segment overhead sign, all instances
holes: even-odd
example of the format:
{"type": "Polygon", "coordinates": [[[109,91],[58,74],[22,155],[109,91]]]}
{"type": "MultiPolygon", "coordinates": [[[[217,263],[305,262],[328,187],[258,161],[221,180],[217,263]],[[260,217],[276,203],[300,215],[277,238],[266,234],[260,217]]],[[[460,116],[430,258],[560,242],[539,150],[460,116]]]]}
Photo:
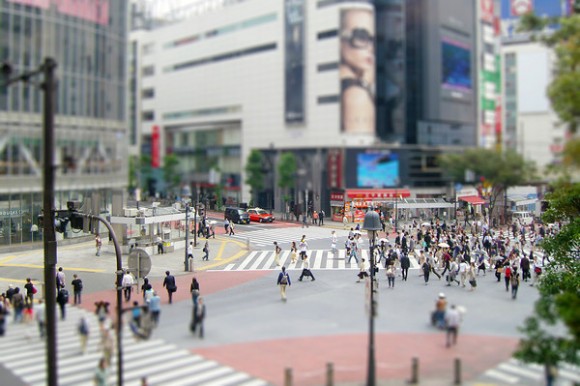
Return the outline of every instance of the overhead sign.
{"type": "Polygon", "coordinates": [[[135,248],[130,252],[128,259],[128,265],[129,269],[136,277],[140,278],[144,278],[150,273],[152,265],[150,256],[144,249],[135,248]]]}

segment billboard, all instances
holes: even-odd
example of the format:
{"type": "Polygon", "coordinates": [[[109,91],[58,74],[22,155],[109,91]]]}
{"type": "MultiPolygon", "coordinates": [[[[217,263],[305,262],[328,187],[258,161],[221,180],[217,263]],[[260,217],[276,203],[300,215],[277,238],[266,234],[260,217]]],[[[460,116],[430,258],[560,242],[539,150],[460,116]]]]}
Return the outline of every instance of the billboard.
{"type": "Polygon", "coordinates": [[[398,154],[387,151],[368,151],[357,154],[357,187],[363,188],[367,187],[370,188],[389,187],[396,186],[399,179],[399,159],[398,154]]]}
{"type": "Polygon", "coordinates": [[[8,0],[9,2],[21,4],[38,8],[47,9],[49,8],[51,4],[54,5],[59,13],[89,21],[98,24],[107,25],[109,21],[109,0],[8,0]]]}
{"type": "Polygon", "coordinates": [[[374,10],[367,8],[350,8],[340,10],[340,64],[339,68],[341,113],[341,129],[342,133],[363,134],[375,134],[375,118],[376,114],[375,97],[375,23],[374,10]]]}
{"type": "Polygon", "coordinates": [[[285,23],[284,27],[285,31],[285,122],[290,124],[295,123],[303,123],[305,119],[304,106],[304,94],[305,90],[304,73],[304,19],[305,15],[304,8],[304,0],[285,0],[285,23]]]}
{"type": "Polygon", "coordinates": [[[444,88],[462,91],[472,91],[471,68],[471,50],[467,45],[455,40],[444,38],[441,43],[442,61],[442,76],[441,81],[444,88]]]}

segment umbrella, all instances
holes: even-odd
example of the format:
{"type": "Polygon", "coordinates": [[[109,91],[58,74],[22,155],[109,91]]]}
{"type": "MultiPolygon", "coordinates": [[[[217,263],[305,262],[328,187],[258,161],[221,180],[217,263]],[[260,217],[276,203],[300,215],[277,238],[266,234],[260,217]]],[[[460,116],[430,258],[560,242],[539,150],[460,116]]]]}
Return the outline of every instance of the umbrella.
{"type": "Polygon", "coordinates": [[[385,238],[382,238],[378,240],[378,243],[384,242],[388,244],[389,242],[389,240],[385,238]]]}
{"type": "Polygon", "coordinates": [[[359,235],[363,233],[359,230],[355,230],[354,229],[353,234],[359,234],[359,235]]]}
{"type": "Polygon", "coordinates": [[[420,225],[423,227],[431,227],[431,224],[429,222],[425,222],[420,225]]]}
{"type": "Polygon", "coordinates": [[[449,245],[447,243],[443,242],[441,243],[439,243],[438,246],[442,248],[449,248],[449,245]]]}

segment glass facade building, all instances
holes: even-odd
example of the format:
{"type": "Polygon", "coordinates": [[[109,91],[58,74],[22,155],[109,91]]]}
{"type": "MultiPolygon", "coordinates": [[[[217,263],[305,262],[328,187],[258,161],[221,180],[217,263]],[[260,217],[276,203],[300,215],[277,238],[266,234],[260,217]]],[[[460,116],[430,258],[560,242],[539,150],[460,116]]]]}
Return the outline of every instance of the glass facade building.
{"type": "MultiPolygon", "coordinates": [[[[55,195],[55,209],[64,209],[68,200],[80,200],[94,192],[101,193],[103,208],[109,202],[111,190],[125,188],[127,184],[127,131],[125,121],[127,5],[126,0],[0,0],[0,61],[10,63],[13,68],[13,76],[37,70],[46,57],[52,57],[57,63],[56,73],[57,81],[55,129],[55,164],[56,168],[55,195]]],[[[19,244],[41,239],[36,219],[42,206],[42,156],[43,92],[41,88],[42,78],[38,77],[25,83],[19,82],[0,89],[0,246],[19,244]]]]}

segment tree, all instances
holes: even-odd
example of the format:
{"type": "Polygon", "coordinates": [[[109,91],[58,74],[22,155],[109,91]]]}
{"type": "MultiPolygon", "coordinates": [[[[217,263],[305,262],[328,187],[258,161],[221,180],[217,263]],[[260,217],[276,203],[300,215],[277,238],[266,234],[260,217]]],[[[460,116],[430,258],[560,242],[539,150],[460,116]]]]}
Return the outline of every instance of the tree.
{"type": "Polygon", "coordinates": [[[532,32],[532,38],[537,39],[549,47],[553,48],[557,59],[555,76],[547,91],[554,110],[561,120],[567,124],[570,132],[575,133],[580,123],[580,87],[580,13],[566,18],[548,18],[540,17],[534,14],[527,14],[522,17],[519,30],[532,32]],[[546,27],[559,23],[560,28],[548,33],[544,33],[546,27]]]}
{"type": "Polygon", "coordinates": [[[501,195],[506,193],[508,188],[522,184],[531,181],[535,176],[535,167],[533,163],[524,160],[524,158],[511,149],[503,152],[490,149],[474,148],[465,150],[463,153],[456,153],[444,154],[439,157],[439,162],[442,168],[447,171],[451,178],[456,182],[465,182],[465,175],[467,171],[471,171],[478,177],[481,182],[490,187],[489,202],[488,202],[491,221],[497,200],[501,195]]]}
{"type": "Polygon", "coordinates": [[[580,183],[556,182],[553,192],[546,196],[550,206],[542,218],[546,222],[564,222],[565,224],[557,235],[547,237],[541,245],[547,255],[552,258],[552,262],[545,267],[538,285],[540,297],[535,304],[535,314],[527,318],[520,330],[527,336],[520,341],[515,356],[523,361],[543,364],[547,367],[554,366],[563,361],[580,365],[578,354],[580,350],[580,183]]]}
{"type": "Polygon", "coordinates": [[[286,204],[290,201],[291,197],[289,194],[288,190],[294,186],[295,182],[295,177],[297,169],[297,165],[296,158],[294,154],[290,152],[285,152],[280,155],[278,166],[278,185],[282,190],[284,195],[283,198],[284,204],[286,204]]]}
{"type": "Polygon", "coordinates": [[[250,186],[250,191],[252,199],[252,203],[258,201],[255,199],[258,192],[264,188],[264,158],[262,153],[258,149],[253,149],[250,153],[247,160],[245,170],[246,174],[246,178],[245,183],[250,186]]]}
{"type": "Polygon", "coordinates": [[[181,181],[181,174],[178,169],[179,163],[179,157],[174,154],[169,154],[164,157],[162,170],[163,172],[163,177],[168,195],[173,192],[180,185],[181,181]]]}

